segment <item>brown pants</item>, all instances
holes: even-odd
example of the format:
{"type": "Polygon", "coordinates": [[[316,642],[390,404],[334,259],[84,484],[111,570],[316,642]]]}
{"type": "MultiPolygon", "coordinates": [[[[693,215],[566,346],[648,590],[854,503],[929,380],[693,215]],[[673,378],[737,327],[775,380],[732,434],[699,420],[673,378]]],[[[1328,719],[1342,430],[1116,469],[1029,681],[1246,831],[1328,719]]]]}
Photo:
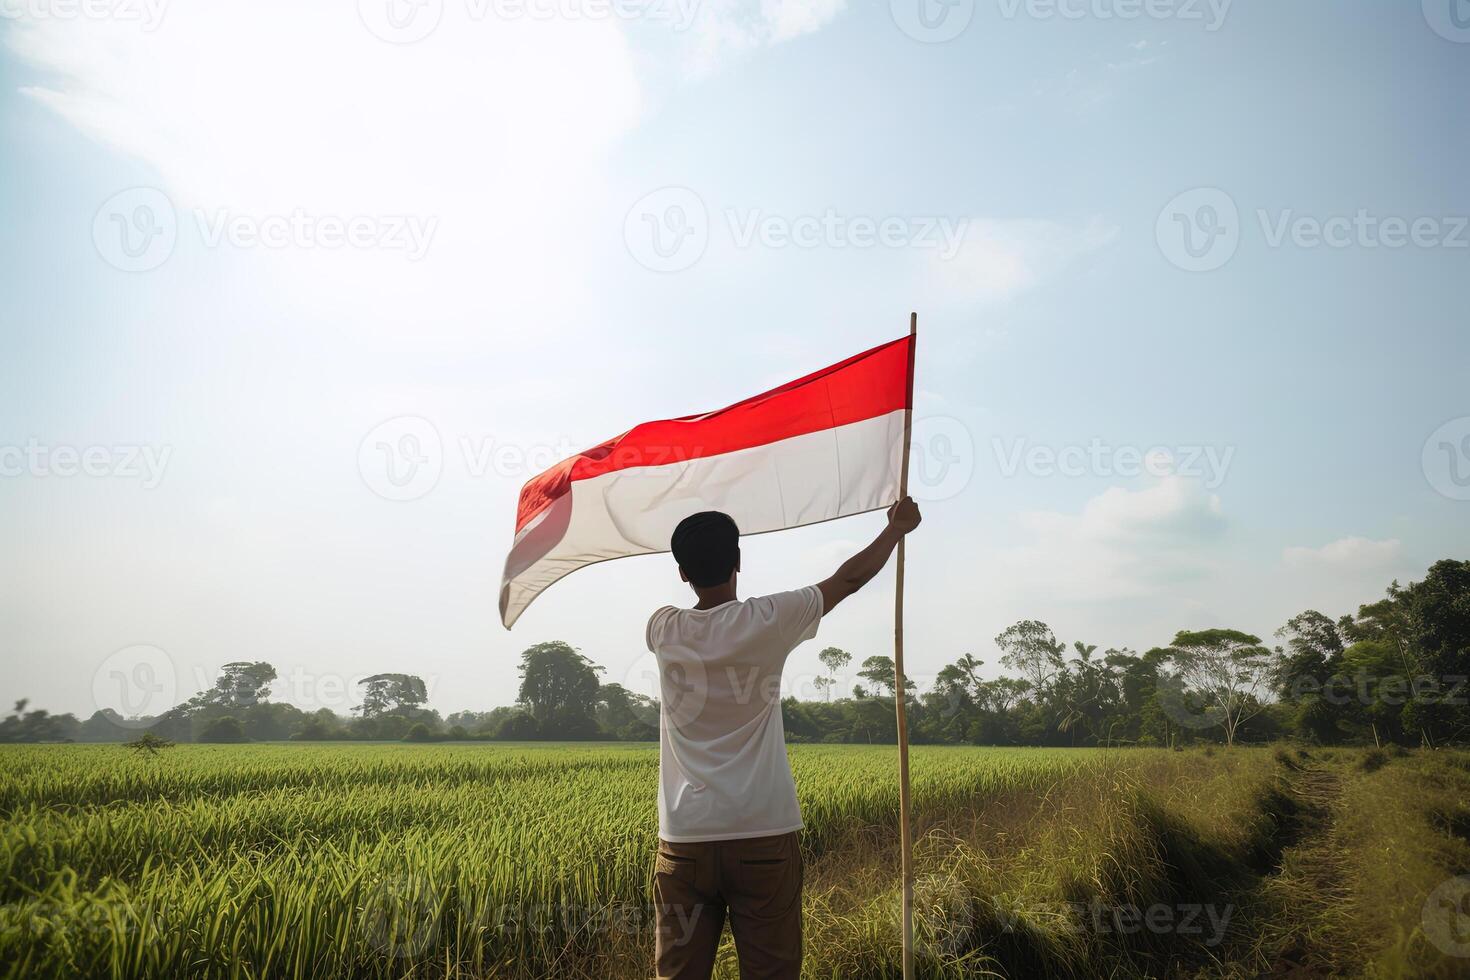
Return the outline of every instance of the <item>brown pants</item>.
{"type": "Polygon", "coordinates": [[[655,876],[655,908],[657,919],[656,962],[658,980],[707,980],[711,975],[727,912],[735,942],[741,980],[795,980],[799,977],[802,953],[801,899],[803,870],[797,832],[782,835],[734,840],[692,843],[659,842],[655,876]]]}

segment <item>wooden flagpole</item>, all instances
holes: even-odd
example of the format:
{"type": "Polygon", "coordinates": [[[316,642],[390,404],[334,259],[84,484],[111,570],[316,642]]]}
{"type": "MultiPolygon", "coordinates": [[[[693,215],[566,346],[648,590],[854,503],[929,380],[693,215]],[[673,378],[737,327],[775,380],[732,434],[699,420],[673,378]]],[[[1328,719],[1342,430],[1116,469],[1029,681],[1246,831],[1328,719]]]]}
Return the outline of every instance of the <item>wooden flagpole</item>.
{"type": "MultiPolygon", "coordinates": [[[[905,708],[905,678],[903,654],[903,608],[905,565],[905,538],[900,538],[897,546],[895,600],[895,705],[899,754],[902,899],[902,975],[905,980],[913,980],[913,884],[908,737],[905,708]]],[[[911,312],[908,378],[908,406],[905,412],[899,499],[908,496],[908,476],[912,422],[914,359],[917,330],[917,312],[911,312]]]]}

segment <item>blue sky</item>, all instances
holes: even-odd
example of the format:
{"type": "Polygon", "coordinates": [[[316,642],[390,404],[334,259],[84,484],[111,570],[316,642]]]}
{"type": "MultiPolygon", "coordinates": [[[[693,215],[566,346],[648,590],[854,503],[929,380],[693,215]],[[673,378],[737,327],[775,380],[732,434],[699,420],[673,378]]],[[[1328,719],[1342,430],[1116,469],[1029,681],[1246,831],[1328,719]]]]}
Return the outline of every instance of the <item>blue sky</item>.
{"type": "MultiPolygon", "coordinates": [[[[910,550],[909,659],[919,680],[966,651],[996,665],[992,637],[1020,617],[1047,620],[1064,640],[1147,649],[1184,627],[1229,626],[1267,635],[1304,607],[1340,615],[1470,545],[1470,349],[1466,312],[1470,41],[1447,0],[1418,3],[977,0],[875,3],[622,3],[614,7],[445,0],[346,3],[124,2],[84,15],[56,0],[23,0],[0,21],[0,539],[0,628],[8,664],[3,695],[88,714],[142,665],[168,677],[140,707],[194,692],[227,660],[270,659],[290,701],[349,708],[355,678],[386,669],[421,673],[443,712],[512,701],[518,651],[542,639],[568,639],[620,681],[648,689],[641,628],[651,608],[685,597],[669,560],[651,556],[583,572],[551,589],[508,635],[497,623],[495,600],[519,484],[554,458],[646,420],[718,407],[896,336],[920,312],[916,488],[927,517],[910,550]],[[395,486],[377,443],[421,450],[420,482],[395,486]]],[[[822,577],[878,527],[863,517],[748,542],[745,590],[793,588],[822,577]]],[[[838,613],[791,662],[798,694],[828,642],[863,656],[891,652],[888,579],[838,613]]]]}

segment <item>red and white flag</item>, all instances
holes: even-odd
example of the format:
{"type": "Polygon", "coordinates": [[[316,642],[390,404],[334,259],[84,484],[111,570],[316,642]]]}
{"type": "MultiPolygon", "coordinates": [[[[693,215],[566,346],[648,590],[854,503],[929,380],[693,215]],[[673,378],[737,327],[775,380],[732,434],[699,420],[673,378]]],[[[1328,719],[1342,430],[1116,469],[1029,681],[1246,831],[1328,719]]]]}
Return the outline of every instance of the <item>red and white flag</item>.
{"type": "Polygon", "coordinates": [[[617,558],[668,551],[672,530],[686,515],[715,509],[730,514],[744,535],[792,528],[887,507],[899,497],[906,411],[912,406],[913,338],[906,336],[719,411],[638,425],[623,434],[562,461],[527,482],[520,493],[514,542],[505,566],[500,597],[501,620],[508,629],[537,596],[557,580],[586,565],[617,558]]]}

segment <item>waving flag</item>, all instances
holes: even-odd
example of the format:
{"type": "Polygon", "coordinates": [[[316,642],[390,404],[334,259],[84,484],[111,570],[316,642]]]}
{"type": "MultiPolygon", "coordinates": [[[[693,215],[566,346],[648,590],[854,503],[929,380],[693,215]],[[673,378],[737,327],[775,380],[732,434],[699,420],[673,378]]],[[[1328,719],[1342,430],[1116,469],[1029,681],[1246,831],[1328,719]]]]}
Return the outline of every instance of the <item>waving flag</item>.
{"type": "Polygon", "coordinates": [[[520,492],[514,543],[505,565],[500,598],[501,619],[508,629],[539,594],[559,579],[586,565],[623,557],[668,551],[670,534],[681,519],[697,511],[718,510],[731,514],[743,533],[761,533],[811,524],[886,507],[899,498],[905,411],[912,403],[912,338],[904,337],[718,411],[643,424],[559,463],[528,481],[520,492]]]}

